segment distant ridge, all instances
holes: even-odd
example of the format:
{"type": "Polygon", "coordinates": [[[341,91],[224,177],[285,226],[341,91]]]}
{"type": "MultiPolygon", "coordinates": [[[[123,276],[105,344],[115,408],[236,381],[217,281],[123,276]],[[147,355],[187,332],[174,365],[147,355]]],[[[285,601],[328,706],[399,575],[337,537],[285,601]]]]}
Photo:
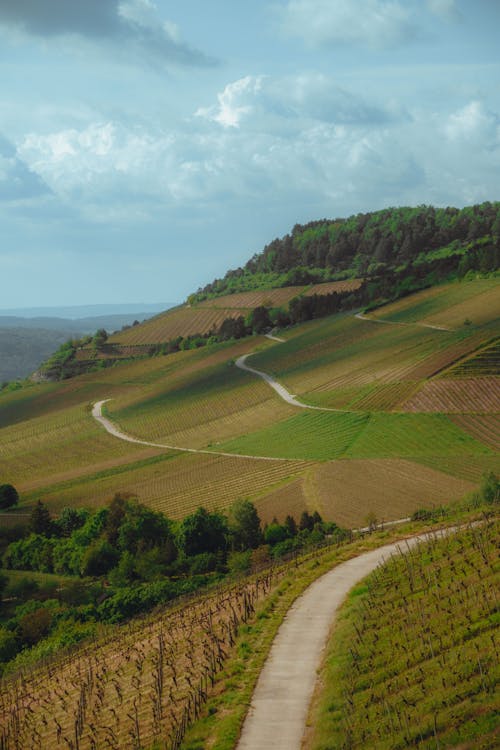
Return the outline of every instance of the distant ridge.
{"type": "Polygon", "coordinates": [[[174,302],[160,302],[156,303],[129,303],[99,304],[72,306],[51,306],[16,308],[0,309],[0,316],[10,316],[28,318],[63,318],[78,319],[90,317],[105,316],[116,314],[120,314],[147,313],[151,315],[157,312],[161,312],[179,303],[174,302]]]}

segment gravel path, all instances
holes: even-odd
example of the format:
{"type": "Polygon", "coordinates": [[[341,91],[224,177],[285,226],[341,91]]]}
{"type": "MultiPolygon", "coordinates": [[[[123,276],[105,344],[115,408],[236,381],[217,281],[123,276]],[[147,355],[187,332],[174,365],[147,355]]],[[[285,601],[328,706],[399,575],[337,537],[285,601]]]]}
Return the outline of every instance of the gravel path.
{"type": "Polygon", "coordinates": [[[136,444],[176,451],[195,454],[203,454],[215,456],[222,456],[239,459],[248,459],[264,461],[297,462],[297,459],[270,457],[231,453],[219,451],[190,448],[176,446],[151,442],[136,438],[122,431],[109,419],[102,414],[102,405],[112,399],[105,399],[93,404],[92,415],[104,428],[108,433],[119,439],[136,444]]]}
{"type": "Polygon", "coordinates": [[[245,363],[247,358],[253,354],[245,354],[237,359],[235,364],[238,368],[256,375],[261,378],[285,401],[293,406],[305,409],[333,412],[343,412],[347,410],[315,406],[302,403],[283,386],[270,375],[264,372],[251,367],[245,363]]]}
{"type": "Polygon", "coordinates": [[[362,313],[356,313],[355,317],[362,320],[374,323],[393,325],[406,326],[415,326],[424,327],[436,330],[444,331],[448,332],[454,330],[447,327],[439,326],[417,322],[404,322],[392,321],[381,319],[372,318],[362,313]]]}
{"type": "MultiPolygon", "coordinates": [[[[258,680],[236,750],[300,750],[308,711],[329,633],[339,608],[350,590],[381,563],[395,553],[407,549],[405,541],[388,545],[363,554],[337,566],[310,585],[289,610],[273,642],[270,653],[258,680]]],[[[407,543],[411,547],[436,534],[432,532],[408,539],[407,543]]],[[[440,533],[450,533],[453,528],[440,533]]]]}

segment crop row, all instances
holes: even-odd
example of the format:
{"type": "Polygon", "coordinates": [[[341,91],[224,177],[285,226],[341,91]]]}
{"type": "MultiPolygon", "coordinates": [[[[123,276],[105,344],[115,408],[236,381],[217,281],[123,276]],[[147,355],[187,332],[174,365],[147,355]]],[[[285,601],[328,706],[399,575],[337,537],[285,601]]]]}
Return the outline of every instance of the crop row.
{"type": "Polygon", "coordinates": [[[451,418],[458,426],[466,432],[485,444],[491,446],[495,451],[500,451],[500,420],[497,415],[456,415],[451,418]]]}
{"type": "Polygon", "coordinates": [[[500,412],[500,377],[482,377],[480,378],[454,379],[438,379],[427,382],[416,393],[403,403],[402,407],[405,411],[418,412],[443,412],[447,413],[500,412]]]}
{"type": "Polygon", "coordinates": [[[227,508],[239,498],[255,498],[292,477],[302,474],[311,464],[306,461],[266,461],[205,454],[182,454],[174,457],[166,455],[165,460],[152,460],[143,466],[124,466],[95,478],[75,477],[72,481],[45,489],[43,493],[44,501],[56,510],[68,505],[97,507],[108,502],[116,492],[127,492],[137,495],[140,501],[172,518],[182,518],[202,505],[211,510],[227,508]]]}
{"type": "Polygon", "coordinates": [[[221,309],[215,308],[211,309],[186,306],[170,312],[169,311],[140,325],[114,335],[109,339],[110,343],[124,345],[155,344],[168,341],[180,336],[185,336],[197,334],[204,334],[213,330],[217,330],[226,318],[235,318],[243,313],[238,309],[221,309]]]}
{"type": "MultiPolygon", "coordinates": [[[[454,747],[475,739],[480,747],[494,747],[496,702],[495,694],[500,674],[500,646],[496,624],[498,605],[498,567],[496,563],[500,529],[497,521],[457,533],[456,538],[435,538],[410,551],[402,544],[403,555],[394,558],[370,577],[361,596],[351,604],[350,615],[332,651],[332,666],[329,677],[331,688],[323,731],[331,746],[349,749],[370,747],[374,750],[397,750],[410,747],[454,747]]],[[[325,747],[318,741],[311,743],[313,748],[325,747]]]]}
{"type": "Polygon", "coordinates": [[[230,441],[223,446],[224,450],[244,454],[306,459],[329,460],[342,457],[353,458],[414,457],[427,455],[450,456],[465,454],[489,454],[492,450],[466,433],[445,416],[437,414],[345,413],[307,411],[252,434],[230,441]]]}
{"type": "Polygon", "coordinates": [[[187,725],[197,717],[234,641],[238,627],[253,613],[256,603],[265,597],[283,572],[268,571],[253,579],[211,596],[192,601],[190,605],[136,622],[100,642],[92,643],[67,657],[2,682],[0,698],[0,747],[4,750],[33,750],[37,748],[58,747],[74,750],[141,748],[157,742],[169,750],[179,749],[187,725]]]}
{"type": "Polygon", "coordinates": [[[483,376],[492,376],[500,374],[500,340],[481,350],[472,356],[465,359],[459,362],[446,373],[446,377],[457,377],[462,378],[483,376]]]}

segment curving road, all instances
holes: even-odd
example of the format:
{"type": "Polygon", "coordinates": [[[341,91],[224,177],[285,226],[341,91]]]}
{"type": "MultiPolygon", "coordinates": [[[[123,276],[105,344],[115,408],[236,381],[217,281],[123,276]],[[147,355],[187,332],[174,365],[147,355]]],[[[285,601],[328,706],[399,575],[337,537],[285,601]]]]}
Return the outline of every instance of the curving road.
{"type": "Polygon", "coordinates": [[[381,319],[372,318],[362,313],[356,313],[355,317],[362,320],[374,323],[393,325],[404,326],[416,326],[429,328],[435,330],[444,331],[449,332],[453,330],[451,328],[418,322],[404,322],[392,321],[381,319]]]}
{"type": "Polygon", "coordinates": [[[215,456],[223,456],[233,458],[238,458],[251,459],[265,461],[296,462],[296,459],[258,456],[232,453],[205,449],[198,449],[175,446],[167,444],[150,442],[132,436],[122,431],[108,418],[102,414],[102,405],[112,399],[104,399],[94,404],[92,410],[92,415],[104,428],[111,435],[119,439],[136,444],[182,452],[196,454],[203,454],[215,456]]]}
{"type": "Polygon", "coordinates": [[[264,372],[251,367],[245,363],[247,359],[252,353],[243,355],[236,360],[235,364],[238,368],[256,375],[261,378],[285,401],[293,406],[305,409],[333,412],[344,412],[348,410],[315,406],[302,403],[283,386],[270,375],[264,372]]]}
{"type": "MultiPolygon", "coordinates": [[[[308,711],[329,633],[339,608],[349,591],[379,565],[393,554],[401,551],[401,543],[394,543],[363,554],[337,566],[312,583],[290,608],[273,642],[269,656],[259,677],[236,750],[300,750],[308,711]]],[[[435,535],[435,531],[408,539],[406,543],[411,547],[435,535]]],[[[451,528],[437,533],[445,535],[457,529],[451,528]]]]}

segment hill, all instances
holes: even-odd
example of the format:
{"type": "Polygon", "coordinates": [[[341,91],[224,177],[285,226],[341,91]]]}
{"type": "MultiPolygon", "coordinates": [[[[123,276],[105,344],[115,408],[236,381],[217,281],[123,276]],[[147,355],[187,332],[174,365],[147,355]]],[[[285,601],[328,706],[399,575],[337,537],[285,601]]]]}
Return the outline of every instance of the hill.
{"type": "Polygon", "coordinates": [[[440,328],[428,328],[429,290],[419,292],[362,319],[346,312],[281,331],[284,344],[255,336],[130,362],[58,383],[48,383],[0,396],[1,475],[20,489],[24,509],[41,497],[56,511],[66,505],[99,506],[119,491],[136,492],[141,500],[177,519],[202,504],[210,508],[226,508],[241,496],[254,500],[264,520],[317,508],[324,517],[346,527],[362,525],[369,513],[386,520],[405,516],[417,508],[455,498],[474,488],[485,470],[499,470],[498,402],[499,384],[494,355],[498,333],[498,306],[495,279],[479,279],[441,285],[432,292],[433,316],[439,316],[440,328]],[[282,400],[260,377],[233,366],[238,357],[258,350],[251,365],[274,376],[304,403],[321,409],[301,409],[282,400]],[[147,444],[127,443],[106,433],[90,414],[93,402],[112,398],[106,403],[107,416],[123,430],[147,444]],[[407,322],[388,319],[403,312],[407,322]],[[450,323],[462,319],[455,329],[450,323]]]}
{"type": "Polygon", "coordinates": [[[500,257],[500,203],[487,202],[459,210],[455,208],[436,208],[429,206],[394,208],[332,220],[325,219],[304,225],[296,225],[290,233],[269,243],[262,252],[256,254],[241,268],[229,271],[222,279],[217,279],[200,290],[190,298],[191,302],[225,294],[249,290],[291,285],[299,285],[343,278],[371,278],[383,276],[388,289],[402,279],[408,285],[435,283],[436,279],[456,270],[463,275],[470,269],[485,272],[498,268],[500,257]]]}

